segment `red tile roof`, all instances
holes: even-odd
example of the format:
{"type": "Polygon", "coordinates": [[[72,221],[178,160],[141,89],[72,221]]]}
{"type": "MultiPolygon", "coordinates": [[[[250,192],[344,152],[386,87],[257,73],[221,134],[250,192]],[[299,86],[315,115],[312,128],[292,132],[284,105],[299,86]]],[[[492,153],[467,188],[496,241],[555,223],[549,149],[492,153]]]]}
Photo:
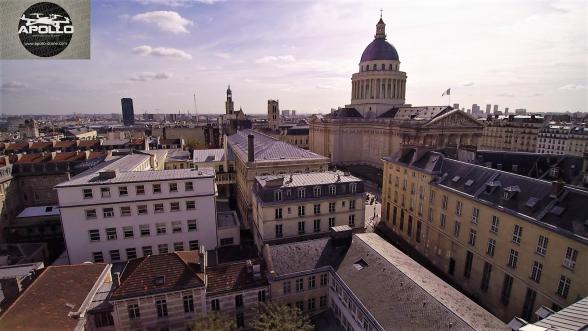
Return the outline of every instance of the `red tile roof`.
{"type": "Polygon", "coordinates": [[[8,150],[16,150],[21,149],[28,148],[28,143],[10,143],[6,145],[5,149],[8,150]]]}
{"type": "MultiPolygon", "coordinates": [[[[238,261],[240,262],[227,263],[207,268],[206,272],[207,276],[207,295],[214,295],[234,291],[265,286],[268,284],[265,274],[265,266],[261,264],[261,277],[255,278],[252,272],[248,271],[246,261],[238,261]]],[[[260,263],[258,259],[256,263],[260,263]]]]}
{"type": "Polygon", "coordinates": [[[91,152],[90,152],[87,158],[88,160],[100,158],[106,157],[108,154],[106,152],[98,151],[93,151],[91,152]]]}
{"type": "Polygon", "coordinates": [[[131,140],[131,144],[135,145],[144,144],[145,140],[145,138],[132,138],[131,140]]]}
{"type": "Polygon", "coordinates": [[[48,267],[21,295],[5,312],[0,318],[0,330],[74,330],[80,320],[67,316],[70,312],[78,310],[96,283],[107,266],[106,264],[81,264],[79,265],[55,266],[48,267]]]}
{"type": "Polygon", "coordinates": [[[92,147],[96,146],[100,144],[100,140],[79,140],[78,142],[78,146],[81,147],[92,147]]]}
{"type": "Polygon", "coordinates": [[[112,296],[113,300],[144,296],[204,286],[204,277],[200,268],[198,251],[183,251],[165,254],[153,255],[129,261],[121,278],[121,284],[114,292],[112,296]],[[155,282],[162,276],[162,283],[155,282]]]}
{"type": "Polygon", "coordinates": [[[36,142],[32,144],[30,148],[33,149],[47,149],[53,146],[53,143],[51,142],[36,142]]]}
{"type": "Polygon", "coordinates": [[[33,154],[23,154],[22,157],[15,162],[16,164],[33,163],[39,163],[51,160],[51,154],[35,153],[31,153],[33,154]]]}
{"type": "Polygon", "coordinates": [[[68,148],[73,146],[74,144],[75,146],[75,141],[59,141],[55,143],[55,148],[68,148]]]}
{"type": "Polygon", "coordinates": [[[56,153],[54,158],[49,162],[64,162],[77,161],[81,161],[86,159],[86,154],[83,152],[59,152],[61,153],[56,153]]]}

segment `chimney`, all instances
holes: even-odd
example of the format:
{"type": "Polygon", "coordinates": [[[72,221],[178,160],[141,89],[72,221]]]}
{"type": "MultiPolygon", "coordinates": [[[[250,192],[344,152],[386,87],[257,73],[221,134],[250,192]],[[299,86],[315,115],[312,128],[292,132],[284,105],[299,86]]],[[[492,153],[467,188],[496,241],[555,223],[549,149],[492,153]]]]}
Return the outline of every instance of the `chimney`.
{"type": "Polygon", "coordinates": [[[564,186],[564,182],[560,181],[552,181],[552,183],[550,195],[551,198],[557,198],[561,192],[564,186]]]}
{"type": "Polygon", "coordinates": [[[330,227],[330,237],[332,242],[335,247],[345,246],[350,244],[352,239],[352,228],[346,224],[341,226],[330,227]]]}
{"type": "Polygon", "coordinates": [[[254,162],[254,152],[255,154],[254,147],[254,136],[253,134],[249,134],[248,137],[248,162],[254,162]]]}

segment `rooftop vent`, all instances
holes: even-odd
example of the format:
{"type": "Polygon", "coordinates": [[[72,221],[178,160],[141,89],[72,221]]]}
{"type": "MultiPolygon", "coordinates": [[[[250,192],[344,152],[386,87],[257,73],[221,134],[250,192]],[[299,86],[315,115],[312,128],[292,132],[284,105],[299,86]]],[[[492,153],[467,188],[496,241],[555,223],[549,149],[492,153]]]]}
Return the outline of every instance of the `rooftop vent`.
{"type": "Polygon", "coordinates": [[[358,271],[363,269],[367,267],[369,265],[362,259],[360,259],[353,264],[353,265],[358,271]]]}
{"type": "Polygon", "coordinates": [[[165,277],[163,276],[156,276],[154,279],[154,284],[158,286],[164,285],[165,281],[165,277]]]}
{"type": "Polygon", "coordinates": [[[565,210],[565,208],[560,206],[554,206],[550,211],[550,213],[557,216],[561,216],[565,210]]]}
{"type": "Polygon", "coordinates": [[[497,180],[493,181],[490,181],[486,183],[486,190],[485,190],[487,194],[491,194],[496,188],[501,186],[501,182],[497,180]]]}
{"type": "Polygon", "coordinates": [[[99,179],[102,180],[106,180],[116,178],[116,176],[118,171],[117,169],[114,169],[110,170],[104,170],[99,172],[99,179]]]}
{"type": "Polygon", "coordinates": [[[535,207],[539,201],[539,199],[535,197],[530,197],[527,201],[525,205],[530,208],[532,209],[535,208],[535,207]]]}

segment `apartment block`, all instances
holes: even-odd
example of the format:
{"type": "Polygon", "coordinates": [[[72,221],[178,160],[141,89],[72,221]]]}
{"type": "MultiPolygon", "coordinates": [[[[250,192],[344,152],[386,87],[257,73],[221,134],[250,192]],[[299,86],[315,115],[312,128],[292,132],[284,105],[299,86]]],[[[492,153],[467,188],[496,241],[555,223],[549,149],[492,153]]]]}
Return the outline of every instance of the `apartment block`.
{"type": "Polygon", "coordinates": [[[484,150],[510,151],[515,152],[535,152],[537,145],[537,135],[539,131],[543,126],[543,117],[536,115],[521,115],[497,116],[490,116],[484,121],[484,125],[483,133],[478,145],[479,149],[484,150]]]}
{"type": "Polygon", "coordinates": [[[132,154],[92,169],[56,186],[58,193],[61,217],[70,263],[81,263],[86,261],[103,262],[117,262],[155,254],[161,254],[174,251],[195,250],[201,245],[210,250],[217,248],[217,232],[214,173],[212,169],[198,169],[154,170],[153,155],[132,154]]]}
{"type": "Polygon", "coordinates": [[[555,181],[551,182],[449,159],[439,152],[413,149],[406,149],[391,157],[384,159],[383,206],[383,225],[392,232],[394,239],[413,248],[490,311],[504,321],[510,321],[515,315],[531,322],[538,307],[545,306],[557,310],[572,303],[588,294],[588,282],[584,276],[588,270],[588,231],[584,207],[588,202],[588,192],[555,181]]]}
{"type": "Polygon", "coordinates": [[[346,225],[358,230],[363,229],[365,225],[364,183],[359,179],[347,173],[332,171],[326,172],[304,173],[297,174],[257,176],[253,192],[253,222],[255,230],[254,238],[257,244],[261,248],[263,244],[320,235],[328,234],[331,227],[346,225]]]}
{"type": "Polygon", "coordinates": [[[538,141],[536,151],[537,153],[580,156],[581,157],[588,153],[588,129],[581,125],[569,124],[550,125],[541,129],[538,134],[538,141]]]}

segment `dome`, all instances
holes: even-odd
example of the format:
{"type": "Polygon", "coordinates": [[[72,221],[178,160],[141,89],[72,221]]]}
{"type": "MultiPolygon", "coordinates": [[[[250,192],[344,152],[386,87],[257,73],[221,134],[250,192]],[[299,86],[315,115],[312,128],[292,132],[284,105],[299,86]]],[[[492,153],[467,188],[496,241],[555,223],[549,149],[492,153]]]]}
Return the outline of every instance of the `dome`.
{"type": "Polygon", "coordinates": [[[362,54],[360,62],[363,62],[377,60],[390,60],[399,61],[399,57],[395,47],[382,38],[376,38],[366,47],[362,54]]]}

